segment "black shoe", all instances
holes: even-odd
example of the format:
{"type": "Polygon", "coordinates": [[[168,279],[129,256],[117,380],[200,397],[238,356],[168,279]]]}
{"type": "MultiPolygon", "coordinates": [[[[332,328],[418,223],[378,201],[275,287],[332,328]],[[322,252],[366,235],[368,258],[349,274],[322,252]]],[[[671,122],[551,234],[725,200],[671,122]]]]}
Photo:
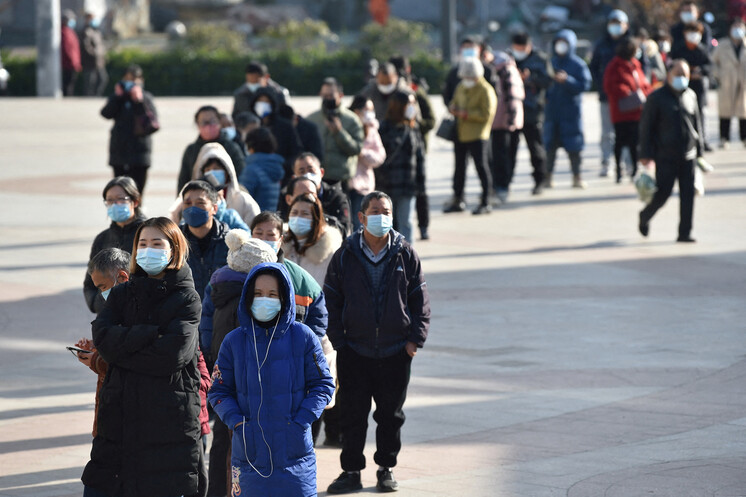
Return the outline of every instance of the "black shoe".
{"type": "Polygon", "coordinates": [[[677,238],[677,242],[688,243],[692,243],[696,242],[696,239],[692,238],[689,236],[684,237],[680,236],[677,238]]]}
{"type": "Polygon", "coordinates": [[[443,212],[446,213],[464,212],[466,208],[466,205],[464,201],[453,201],[444,205],[443,212]]]}
{"type": "Polygon", "coordinates": [[[641,216],[638,227],[638,228],[643,237],[647,237],[649,233],[649,222],[644,221],[641,216]]]}
{"type": "Polygon", "coordinates": [[[532,190],[532,195],[541,195],[543,192],[543,187],[542,183],[540,183],[536,185],[535,186],[532,190]]]}
{"type": "Polygon", "coordinates": [[[472,212],[473,215],[479,215],[486,214],[490,213],[492,209],[489,203],[485,203],[481,204],[475,209],[472,212]]]}
{"type": "Polygon", "coordinates": [[[338,478],[331,483],[327,489],[327,494],[343,494],[353,492],[362,489],[360,474],[360,472],[349,472],[343,471],[338,478]]]}
{"type": "Polygon", "coordinates": [[[421,228],[420,231],[420,240],[429,240],[430,238],[427,228],[421,228]]]}
{"type": "Polygon", "coordinates": [[[708,152],[712,152],[713,150],[713,149],[709,143],[705,142],[704,145],[704,151],[708,152]]]}
{"type": "Polygon", "coordinates": [[[379,492],[394,492],[398,490],[398,483],[394,477],[391,469],[387,468],[386,469],[377,471],[377,483],[376,487],[379,492]]]}

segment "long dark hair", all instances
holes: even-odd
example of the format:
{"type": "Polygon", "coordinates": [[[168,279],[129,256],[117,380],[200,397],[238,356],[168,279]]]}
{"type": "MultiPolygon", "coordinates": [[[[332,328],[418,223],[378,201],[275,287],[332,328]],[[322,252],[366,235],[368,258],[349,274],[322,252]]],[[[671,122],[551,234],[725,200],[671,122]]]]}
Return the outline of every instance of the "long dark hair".
{"type": "Polygon", "coordinates": [[[299,242],[292,230],[288,230],[284,236],[284,241],[288,242],[292,242],[297,252],[302,255],[310,247],[317,243],[324,231],[326,224],[322,205],[320,200],[314,195],[309,193],[298,195],[291,203],[288,210],[289,213],[297,202],[304,202],[311,205],[313,218],[311,231],[301,247],[299,242]]]}
{"type": "Polygon", "coordinates": [[[122,188],[126,194],[133,202],[137,202],[137,205],[134,209],[135,218],[143,217],[140,208],[141,198],[141,194],[134,180],[128,176],[118,176],[109,181],[104,188],[102,195],[104,200],[106,200],[106,193],[113,187],[118,186],[122,188]]]}

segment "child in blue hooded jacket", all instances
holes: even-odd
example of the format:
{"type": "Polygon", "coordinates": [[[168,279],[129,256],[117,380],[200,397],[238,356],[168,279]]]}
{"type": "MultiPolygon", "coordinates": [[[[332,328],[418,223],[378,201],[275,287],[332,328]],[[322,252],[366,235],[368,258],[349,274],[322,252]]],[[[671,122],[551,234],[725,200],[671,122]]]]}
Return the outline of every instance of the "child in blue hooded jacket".
{"type": "Polygon", "coordinates": [[[284,158],[277,153],[277,142],[269,128],[261,127],[250,132],[246,137],[246,144],[249,154],[246,158],[246,165],[240,175],[239,182],[258,203],[261,211],[276,211],[280,195],[280,182],[285,175],[284,158]]]}
{"type": "Polygon", "coordinates": [[[295,321],[294,291],[289,274],[283,264],[263,263],[254,267],[245,282],[238,310],[240,327],[228,334],[222,343],[213,372],[213,386],[209,393],[209,400],[221,420],[233,431],[231,464],[232,468],[232,495],[251,496],[311,497],[317,495],[316,462],[310,427],[332,398],[334,384],[318,338],[306,325],[295,321]]]}

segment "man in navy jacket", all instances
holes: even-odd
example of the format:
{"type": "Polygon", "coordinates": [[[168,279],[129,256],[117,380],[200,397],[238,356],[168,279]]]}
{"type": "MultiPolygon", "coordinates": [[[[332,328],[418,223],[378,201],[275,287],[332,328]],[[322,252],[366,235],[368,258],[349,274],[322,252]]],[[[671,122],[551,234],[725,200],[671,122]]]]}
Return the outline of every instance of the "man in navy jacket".
{"type": "Polygon", "coordinates": [[[338,400],[343,415],[340,420],[343,442],[340,459],[343,472],[327,489],[330,494],[348,493],[362,488],[360,474],[367,464],[363,452],[372,397],[376,404],[374,418],[377,422],[375,462],[380,466],[377,472],[377,490],[387,492],[398,490],[398,485],[392,474],[401,445],[400,431],[405,419],[402,409],[408,385],[412,359],[425,342],[428,332],[430,316],[429,298],[419,258],[414,250],[399,233],[392,230],[392,202],[386,193],[374,191],[363,199],[358,217],[364,228],[347,238],[330,262],[324,286],[329,314],[328,336],[337,352],[337,364],[339,385],[338,400]]]}

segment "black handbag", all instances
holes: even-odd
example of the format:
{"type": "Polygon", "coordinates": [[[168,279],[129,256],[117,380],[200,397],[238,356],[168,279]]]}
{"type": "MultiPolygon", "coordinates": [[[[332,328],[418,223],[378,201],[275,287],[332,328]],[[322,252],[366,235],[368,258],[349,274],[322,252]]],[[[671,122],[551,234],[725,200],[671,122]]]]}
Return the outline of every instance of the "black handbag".
{"type": "Polygon", "coordinates": [[[441,122],[435,135],[446,140],[454,142],[457,141],[458,136],[457,125],[456,119],[452,117],[445,117],[441,122]]]}
{"type": "Polygon", "coordinates": [[[636,69],[633,73],[637,85],[637,89],[633,92],[625,97],[621,98],[618,102],[618,108],[620,112],[624,113],[637,111],[642,109],[646,101],[646,97],[640,86],[639,79],[636,69]]]}

